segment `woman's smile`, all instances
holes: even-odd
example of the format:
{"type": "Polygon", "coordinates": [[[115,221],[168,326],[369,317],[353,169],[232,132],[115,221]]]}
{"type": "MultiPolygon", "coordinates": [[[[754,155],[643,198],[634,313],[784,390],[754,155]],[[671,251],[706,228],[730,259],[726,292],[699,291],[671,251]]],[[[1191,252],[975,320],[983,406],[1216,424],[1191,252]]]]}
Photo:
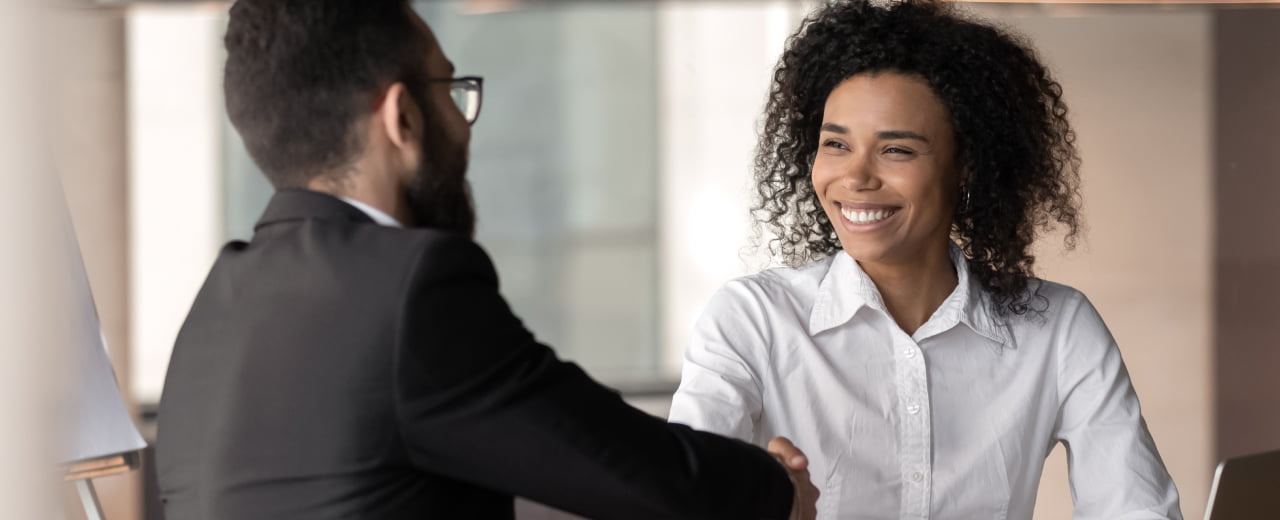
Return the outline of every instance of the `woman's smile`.
{"type": "Polygon", "coordinates": [[[901,207],[895,206],[865,204],[843,203],[839,201],[833,201],[842,217],[841,223],[849,230],[855,232],[863,232],[872,231],[880,228],[900,212],[901,207]]]}

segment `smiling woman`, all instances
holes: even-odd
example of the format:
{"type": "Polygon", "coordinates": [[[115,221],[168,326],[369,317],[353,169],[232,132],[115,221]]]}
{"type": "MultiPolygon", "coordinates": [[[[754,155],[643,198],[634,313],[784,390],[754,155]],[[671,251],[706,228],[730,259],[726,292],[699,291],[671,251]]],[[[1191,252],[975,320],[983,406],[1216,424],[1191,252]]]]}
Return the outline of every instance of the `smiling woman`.
{"type": "Polygon", "coordinates": [[[905,332],[912,333],[924,322],[957,282],[946,251],[963,176],[956,162],[954,139],[946,110],[922,78],[890,72],[856,75],[838,85],[828,97],[812,169],[812,183],[816,195],[841,244],[874,279],[881,279],[893,270],[908,269],[921,273],[935,272],[944,274],[933,287],[905,287],[917,294],[923,289],[927,295],[916,309],[901,308],[904,298],[886,297],[891,312],[905,332]]]}
{"type": "MultiPolygon", "coordinates": [[[[787,265],[798,266],[849,246],[837,233],[829,209],[821,205],[809,176],[819,175],[823,161],[815,162],[820,128],[837,109],[849,113],[868,108],[849,105],[844,94],[852,87],[843,83],[853,76],[892,72],[913,77],[918,85],[901,93],[927,103],[915,118],[933,117],[932,124],[944,123],[955,150],[947,157],[963,174],[965,204],[947,226],[970,261],[971,272],[992,296],[992,308],[999,314],[1023,314],[1043,307],[1045,302],[1026,290],[1034,262],[1029,249],[1037,236],[1055,222],[1065,227],[1067,247],[1072,246],[1079,228],[1078,159],[1060,85],[1038,60],[1033,50],[1015,38],[980,23],[957,23],[895,31],[938,16],[959,16],[954,10],[927,2],[907,2],[895,10],[876,8],[865,2],[837,2],[820,18],[810,18],[778,65],[756,161],[758,200],[755,212],[761,224],[776,235],[770,250],[787,265]]],[[[880,128],[878,132],[904,129],[880,128]]]]}
{"type": "Polygon", "coordinates": [[[788,436],[810,456],[810,472],[822,493],[817,518],[1031,518],[1045,458],[1056,443],[1067,445],[1076,518],[1181,518],[1176,490],[1154,446],[1114,339],[1087,297],[1071,287],[1033,278],[1032,242],[1054,222],[1065,227],[1068,246],[1078,230],[1078,163],[1060,87],[1026,43],[939,2],[905,1],[886,5],[856,0],[831,2],[804,21],[778,63],[756,159],[757,222],[774,235],[769,250],[787,266],[731,281],[710,301],[687,348],[681,385],[674,398],[670,420],[760,443],[774,436],[788,436]]]}

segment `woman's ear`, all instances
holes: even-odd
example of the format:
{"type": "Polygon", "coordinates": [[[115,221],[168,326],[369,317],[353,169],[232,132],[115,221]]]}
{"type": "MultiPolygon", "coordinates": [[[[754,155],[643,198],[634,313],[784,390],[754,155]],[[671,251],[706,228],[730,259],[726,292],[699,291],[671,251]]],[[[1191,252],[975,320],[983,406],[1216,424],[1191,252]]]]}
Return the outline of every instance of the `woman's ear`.
{"type": "Polygon", "coordinates": [[[408,92],[403,83],[398,82],[391,85],[383,96],[382,103],[378,109],[381,122],[388,137],[392,144],[398,148],[416,151],[423,136],[423,119],[421,109],[408,92]]]}

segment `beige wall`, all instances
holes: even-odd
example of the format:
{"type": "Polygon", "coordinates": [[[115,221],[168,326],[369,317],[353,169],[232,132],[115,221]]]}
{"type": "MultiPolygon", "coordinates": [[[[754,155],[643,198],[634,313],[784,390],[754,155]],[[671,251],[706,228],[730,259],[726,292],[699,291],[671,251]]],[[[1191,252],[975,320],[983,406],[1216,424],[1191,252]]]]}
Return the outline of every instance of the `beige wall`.
{"type": "MultiPolygon", "coordinates": [[[[1153,437],[1181,493],[1184,514],[1194,518],[1203,512],[1213,467],[1212,280],[1211,101],[1211,12],[1203,9],[1107,8],[1055,8],[1053,17],[1034,9],[990,9],[990,13],[1029,37],[1062,83],[1082,157],[1083,198],[1088,229],[1080,248],[1064,256],[1059,239],[1039,243],[1038,270],[1042,277],[1071,285],[1085,292],[1099,309],[1121,348],[1153,437]]],[[[1070,519],[1071,506],[1064,452],[1059,447],[1046,466],[1036,513],[1036,520],[1070,519]]]]}

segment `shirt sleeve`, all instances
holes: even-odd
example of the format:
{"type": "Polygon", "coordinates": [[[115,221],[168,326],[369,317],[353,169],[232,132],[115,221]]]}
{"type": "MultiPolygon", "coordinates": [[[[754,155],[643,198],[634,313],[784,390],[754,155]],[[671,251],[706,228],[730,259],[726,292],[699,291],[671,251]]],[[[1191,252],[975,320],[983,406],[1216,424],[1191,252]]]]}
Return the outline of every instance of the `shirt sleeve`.
{"type": "Polygon", "coordinates": [[[745,281],[737,280],[728,284],[715,294],[695,326],[694,332],[685,352],[680,385],[673,398],[669,421],[749,441],[755,441],[756,427],[762,413],[763,401],[760,370],[767,366],[769,342],[769,313],[760,303],[759,292],[745,281]]]}
{"type": "Polygon", "coordinates": [[[1081,293],[1063,305],[1067,317],[1057,331],[1060,407],[1054,439],[1063,442],[1067,450],[1070,483],[1076,520],[1099,519],[1158,519],[1181,520],[1178,492],[1159,455],[1141,413],[1139,403],[1116,343],[1097,311],[1081,293]]]}
{"type": "Polygon", "coordinates": [[[593,381],[576,365],[559,360],[549,348],[536,342],[500,297],[491,263],[479,247],[464,238],[442,240],[428,248],[407,290],[395,373],[400,429],[411,463],[420,469],[498,491],[521,496],[590,518],[635,519],[743,519],[786,518],[791,506],[792,485],[784,470],[768,453],[749,444],[665,422],[627,405],[617,393],[593,381]]]}

